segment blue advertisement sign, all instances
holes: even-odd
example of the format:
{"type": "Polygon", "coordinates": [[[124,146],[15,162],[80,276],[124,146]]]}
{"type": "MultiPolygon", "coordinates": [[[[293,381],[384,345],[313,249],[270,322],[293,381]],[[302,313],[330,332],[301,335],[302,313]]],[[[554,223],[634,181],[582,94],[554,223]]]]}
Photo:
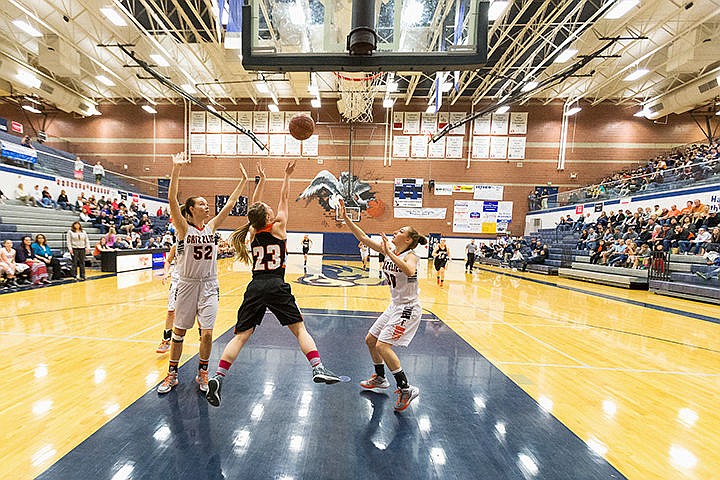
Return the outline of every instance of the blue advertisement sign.
{"type": "Polygon", "coordinates": [[[152,254],[152,269],[156,269],[163,268],[164,266],[165,254],[162,252],[157,252],[152,254]]]}
{"type": "Polygon", "coordinates": [[[492,213],[494,212],[498,212],[498,202],[496,201],[484,201],[483,204],[483,212],[488,212],[492,213]]]}

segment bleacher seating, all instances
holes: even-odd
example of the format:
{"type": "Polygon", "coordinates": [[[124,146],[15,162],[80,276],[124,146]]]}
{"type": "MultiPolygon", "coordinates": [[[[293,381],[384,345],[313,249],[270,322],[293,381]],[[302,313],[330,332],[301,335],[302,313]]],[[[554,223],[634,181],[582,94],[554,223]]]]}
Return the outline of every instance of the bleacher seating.
{"type": "MultiPolygon", "coordinates": [[[[0,241],[11,239],[16,246],[24,235],[31,235],[34,241],[35,235],[41,233],[46,236],[47,242],[55,255],[61,256],[66,250],[66,234],[73,222],[79,220],[78,213],[65,210],[58,210],[26,206],[17,200],[7,200],[5,205],[0,205],[0,241]]],[[[86,232],[93,247],[102,235],[97,228],[93,228],[90,222],[80,222],[86,232]]]]}
{"type": "Polygon", "coordinates": [[[668,263],[670,277],[668,281],[658,280],[649,280],[649,291],[659,294],[712,303],[720,304],[720,281],[716,278],[709,280],[704,280],[698,277],[694,272],[705,271],[706,267],[705,259],[701,256],[687,255],[670,255],[668,263]]]}
{"type": "Polygon", "coordinates": [[[573,262],[570,268],[560,268],[557,274],[561,277],[575,279],[593,283],[597,283],[626,288],[648,289],[648,270],[635,269],[592,264],[583,262],[573,262]]]}

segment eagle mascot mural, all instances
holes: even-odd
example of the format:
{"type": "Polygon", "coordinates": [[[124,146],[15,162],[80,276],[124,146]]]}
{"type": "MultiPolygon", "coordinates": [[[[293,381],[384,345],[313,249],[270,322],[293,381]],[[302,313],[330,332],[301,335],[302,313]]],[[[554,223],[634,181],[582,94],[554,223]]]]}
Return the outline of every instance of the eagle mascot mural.
{"type": "Polygon", "coordinates": [[[296,201],[305,200],[307,206],[314,198],[327,213],[336,209],[338,205],[338,200],[342,198],[347,206],[358,207],[371,217],[376,218],[384,213],[385,209],[384,205],[379,199],[375,198],[375,194],[368,183],[358,179],[358,177],[347,172],[342,172],[339,178],[335,177],[332,173],[326,170],[321,170],[297,198],[296,201]]]}

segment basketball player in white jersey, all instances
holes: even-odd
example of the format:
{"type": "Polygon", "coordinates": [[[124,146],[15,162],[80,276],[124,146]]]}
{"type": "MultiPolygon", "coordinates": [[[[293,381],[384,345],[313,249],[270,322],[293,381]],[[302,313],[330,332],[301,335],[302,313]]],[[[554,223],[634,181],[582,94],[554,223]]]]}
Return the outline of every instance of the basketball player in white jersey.
{"type": "Polygon", "coordinates": [[[405,410],[420,393],[418,388],[409,384],[398,357],[391,347],[408,345],[417,331],[421,316],[417,278],[417,267],[418,257],[413,250],[418,244],[425,245],[427,240],[411,227],[405,226],[394,232],[392,239],[388,239],[383,233],[381,242],[374,241],[348,217],[344,203],[341,199],[338,208],[339,217],[343,219],[357,239],[368,247],[386,256],[381,268],[391,288],[391,303],[370,328],[365,339],[376,371],[370,379],[360,382],[360,386],[367,389],[385,389],[390,385],[385,376],[385,363],[389,368],[396,379],[398,397],[394,409],[399,412],[405,410]]]}
{"type": "Polygon", "coordinates": [[[170,286],[168,294],[168,305],[166,319],[163,334],[163,338],[156,350],[156,353],[164,354],[170,350],[170,346],[172,334],[172,330],[175,317],[175,300],[177,284],[179,277],[179,273],[174,262],[177,257],[177,243],[172,245],[164,261],[164,271],[162,279],[163,285],[170,279],[170,286]]]}
{"type": "Polygon", "coordinates": [[[187,331],[194,325],[196,316],[201,332],[199,360],[199,368],[196,380],[201,391],[207,391],[208,371],[208,363],[212,346],[212,333],[218,309],[219,291],[217,276],[217,250],[218,236],[215,231],[227,217],[236,203],[247,180],[247,173],[240,163],[241,180],[218,215],[211,219],[208,202],[202,197],[189,197],[183,205],[187,216],[183,216],[177,197],[180,171],[183,164],[187,162],[185,154],[173,155],[173,166],[169,189],[169,204],[176,231],[179,275],[176,292],[175,317],[170,354],[168,374],[158,387],[158,393],[167,393],[178,384],[178,365],[182,352],[182,342],[187,331]]]}

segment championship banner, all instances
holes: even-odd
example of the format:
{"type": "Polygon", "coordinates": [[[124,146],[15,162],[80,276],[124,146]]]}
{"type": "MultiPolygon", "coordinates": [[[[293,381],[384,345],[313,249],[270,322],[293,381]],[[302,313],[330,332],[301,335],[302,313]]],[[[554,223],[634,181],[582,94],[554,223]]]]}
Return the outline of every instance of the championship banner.
{"type": "Polygon", "coordinates": [[[394,195],[394,207],[412,207],[417,208],[422,207],[422,199],[423,179],[419,178],[395,178],[394,195]]]}
{"type": "Polygon", "coordinates": [[[446,219],[446,208],[394,208],[394,218],[428,219],[446,219]]]}
{"type": "Polygon", "coordinates": [[[473,199],[478,200],[503,200],[504,187],[501,185],[474,185],[473,195],[473,199]]]}

